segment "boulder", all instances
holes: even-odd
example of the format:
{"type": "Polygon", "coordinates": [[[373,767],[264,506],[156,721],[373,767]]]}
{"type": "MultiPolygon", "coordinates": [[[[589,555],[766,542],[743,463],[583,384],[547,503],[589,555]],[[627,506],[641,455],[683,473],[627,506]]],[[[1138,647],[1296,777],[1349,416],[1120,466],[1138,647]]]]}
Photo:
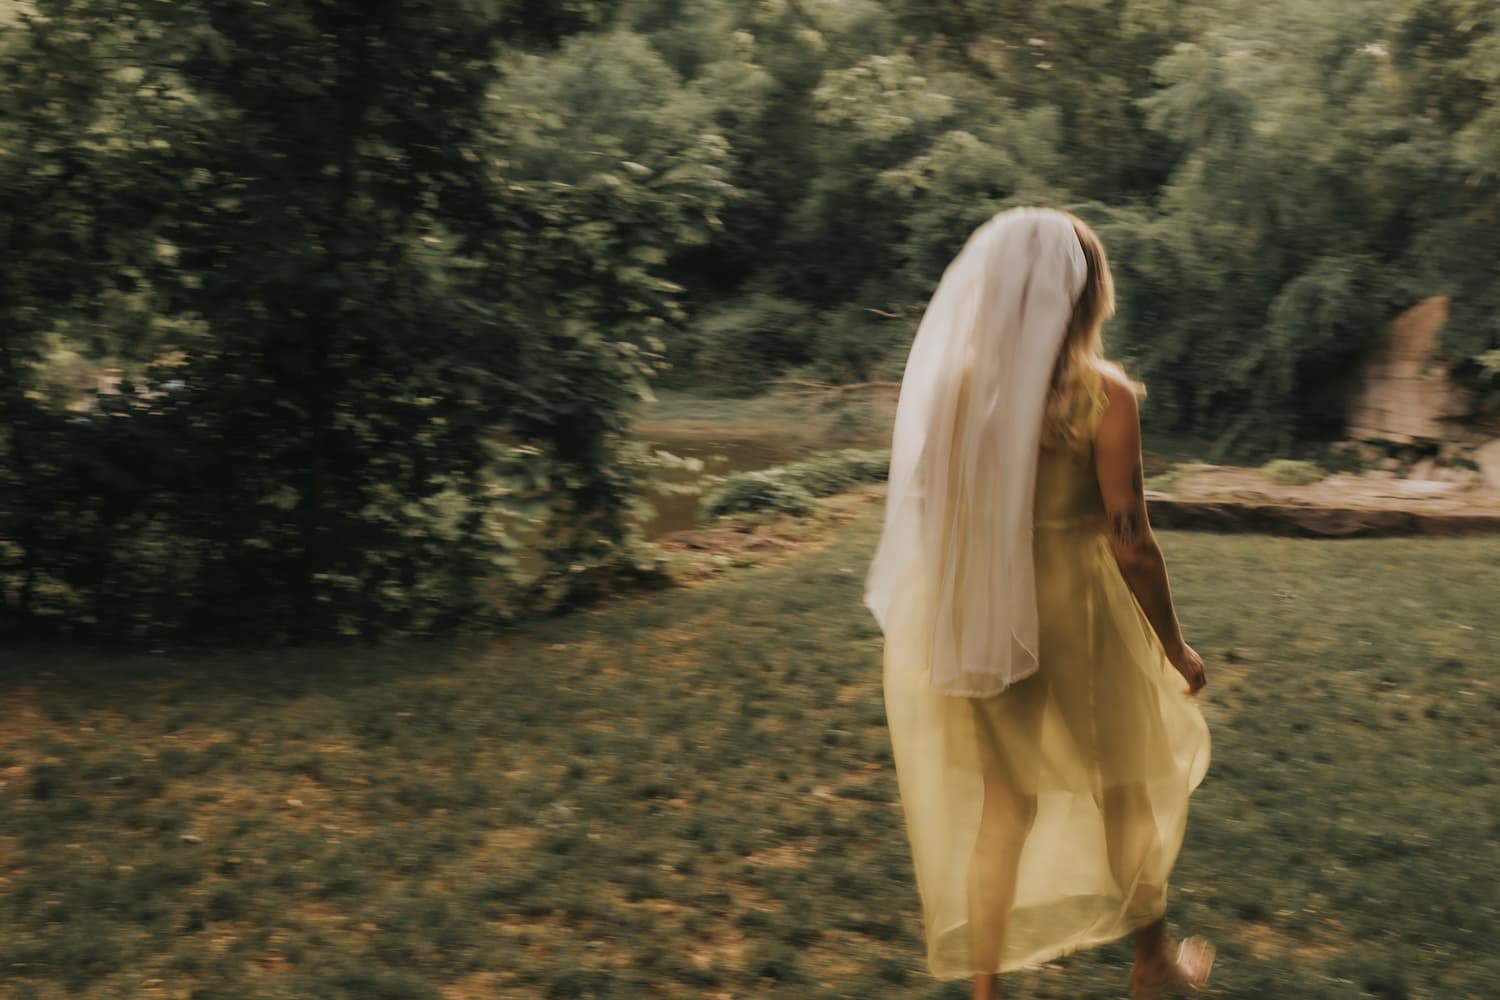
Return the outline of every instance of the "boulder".
{"type": "Polygon", "coordinates": [[[1363,368],[1363,389],[1350,415],[1350,435],[1359,440],[1407,444],[1445,440],[1450,436],[1454,422],[1468,415],[1474,403],[1472,394],[1458,387],[1449,376],[1449,366],[1440,355],[1436,335],[1448,319],[1451,304],[1446,297],[1432,297],[1418,304],[1393,320],[1380,344],[1363,368]]]}
{"type": "Polygon", "coordinates": [[[1371,443],[1351,439],[1339,442],[1330,449],[1336,453],[1352,456],[1364,465],[1372,465],[1386,456],[1385,450],[1371,443]]]}
{"type": "Polygon", "coordinates": [[[1460,489],[1468,489],[1478,485],[1481,480],[1479,473],[1469,469],[1455,466],[1442,467],[1437,470],[1436,478],[1444,482],[1456,484],[1460,489]]]}
{"type": "Polygon", "coordinates": [[[1495,439],[1481,446],[1474,452],[1473,459],[1478,466],[1481,475],[1488,486],[1493,489],[1500,489],[1500,439],[1495,439]]]}

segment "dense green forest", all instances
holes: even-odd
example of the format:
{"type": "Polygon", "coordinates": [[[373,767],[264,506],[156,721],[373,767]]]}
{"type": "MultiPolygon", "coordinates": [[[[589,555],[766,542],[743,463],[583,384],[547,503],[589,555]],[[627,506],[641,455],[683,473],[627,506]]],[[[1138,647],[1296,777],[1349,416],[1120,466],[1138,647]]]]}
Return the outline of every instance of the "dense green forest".
{"type": "Polygon", "coordinates": [[[174,632],[243,639],[419,631],[561,605],[639,571],[628,511],[643,470],[628,431],[634,405],[656,386],[745,395],[790,372],[843,383],[896,378],[926,295],[971,228],[1001,207],[1040,202],[1074,210],[1098,228],[1112,252],[1122,298],[1110,345],[1152,389],[1145,416],[1154,427],[1269,451],[1339,434],[1355,365],[1393,314],[1429,294],[1454,298],[1444,344],[1460,378],[1495,381],[1500,330],[1500,15],[1492,0],[1279,0],[1206,4],[1160,0],[277,0],[9,0],[0,16],[0,510],[0,629],[139,638],[174,632]],[[93,395],[94,372],[123,371],[117,391],[93,395]]]}

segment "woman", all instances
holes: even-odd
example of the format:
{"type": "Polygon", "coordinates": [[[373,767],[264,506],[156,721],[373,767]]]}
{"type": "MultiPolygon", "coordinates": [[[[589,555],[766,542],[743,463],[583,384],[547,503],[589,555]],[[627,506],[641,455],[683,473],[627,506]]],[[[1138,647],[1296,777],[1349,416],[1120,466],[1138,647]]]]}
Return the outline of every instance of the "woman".
{"type": "Polygon", "coordinates": [[[943,277],[913,343],[897,413],[886,524],[865,597],[885,633],[886,709],[923,911],[929,967],[941,979],[972,977],[975,998],[999,997],[998,975],[1134,932],[1133,998],[1204,986],[1214,953],[1200,938],[1170,948],[1164,928],[1167,881],[1183,837],[1189,797],[1208,767],[1209,731],[1191,696],[1205,684],[1202,661],[1184,640],[1173,608],[1164,561],[1146,517],[1135,385],[1102,358],[1101,327],[1114,311],[1113,285],[1103,246],[1085,223],[1064,212],[1021,208],[999,214],[977,230],[943,277]]]}

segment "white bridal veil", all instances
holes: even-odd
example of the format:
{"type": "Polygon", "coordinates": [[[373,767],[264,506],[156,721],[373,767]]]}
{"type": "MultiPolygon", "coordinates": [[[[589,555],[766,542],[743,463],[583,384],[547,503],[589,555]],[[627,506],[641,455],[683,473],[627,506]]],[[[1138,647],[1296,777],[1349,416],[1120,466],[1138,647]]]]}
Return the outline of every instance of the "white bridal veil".
{"type": "Polygon", "coordinates": [[[979,228],[947,269],[920,324],[906,365],[896,416],[884,531],[867,579],[866,602],[887,637],[902,633],[929,649],[928,662],[906,664],[903,669],[930,668],[931,686],[947,694],[972,697],[993,695],[1037,670],[1038,627],[1032,542],[1034,488],[1044,408],[1054,366],[1088,268],[1070,217],[1054,210],[1015,209],[998,214],[979,228]]]}

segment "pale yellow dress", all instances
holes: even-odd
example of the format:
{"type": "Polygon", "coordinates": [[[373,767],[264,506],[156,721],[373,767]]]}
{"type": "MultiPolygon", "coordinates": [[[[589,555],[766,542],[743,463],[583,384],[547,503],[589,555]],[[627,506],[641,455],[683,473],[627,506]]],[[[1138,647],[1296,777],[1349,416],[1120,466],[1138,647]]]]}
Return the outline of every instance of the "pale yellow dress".
{"type": "Polygon", "coordinates": [[[1182,843],[1190,795],[1203,778],[1209,762],[1209,729],[1122,577],[1112,554],[1091,443],[1106,404],[1100,375],[1090,371],[1077,413],[1088,445],[1076,451],[1041,450],[1036,483],[1034,553],[1040,624],[1039,671],[995,697],[970,700],[937,693],[928,682],[920,643],[887,642],[885,672],[886,710],[923,913],[929,968],[941,980],[1018,969],[1125,935],[1165,913],[1168,878],[1182,843]]]}

